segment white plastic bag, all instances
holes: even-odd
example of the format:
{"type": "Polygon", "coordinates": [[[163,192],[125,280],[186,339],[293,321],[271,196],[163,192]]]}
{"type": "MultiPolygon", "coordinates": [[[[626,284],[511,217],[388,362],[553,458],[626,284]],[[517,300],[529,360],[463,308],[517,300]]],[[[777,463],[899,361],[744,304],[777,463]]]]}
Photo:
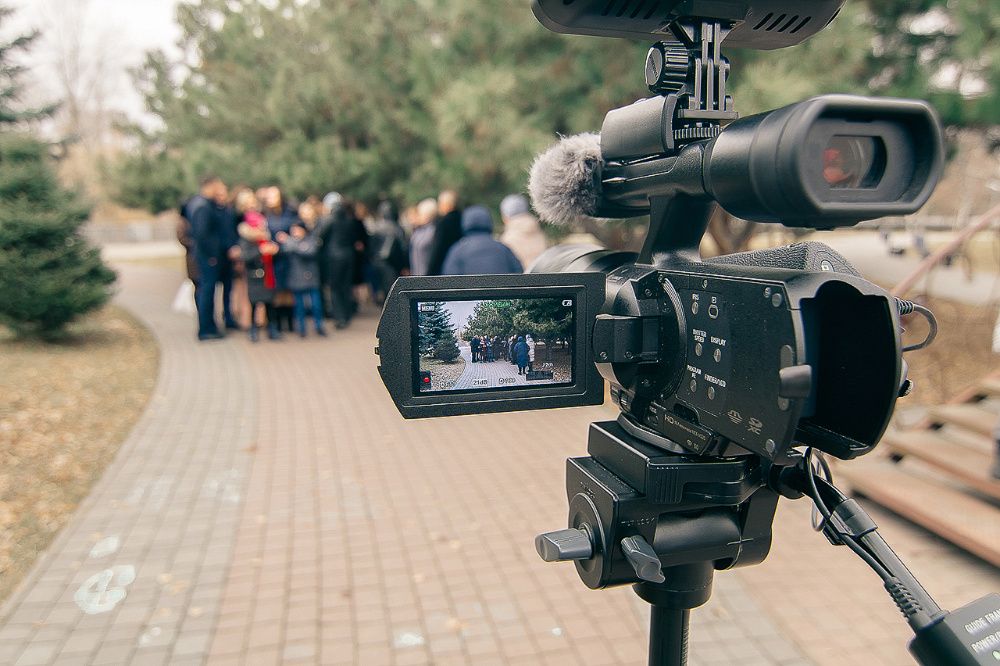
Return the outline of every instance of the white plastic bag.
{"type": "Polygon", "coordinates": [[[181,284],[174,299],[172,307],[173,311],[183,314],[192,314],[196,313],[196,309],[194,297],[194,284],[189,280],[184,280],[181,284]]]}

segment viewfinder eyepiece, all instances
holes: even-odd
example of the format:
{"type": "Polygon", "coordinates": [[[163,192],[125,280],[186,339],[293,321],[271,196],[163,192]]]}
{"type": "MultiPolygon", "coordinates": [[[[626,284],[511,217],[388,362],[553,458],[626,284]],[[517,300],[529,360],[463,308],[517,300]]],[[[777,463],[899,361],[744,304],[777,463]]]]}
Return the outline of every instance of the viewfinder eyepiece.
{"type": "Polygon", "coordinates": [[[940,126],[931,107],[922,101],[838,95],[827,95],[733,122],[708,144],[704,159],[704,183],[707,191],[725,210],[741,218],[762,222],[778,222],[791,227],[829,228],[852,225],[862,220],[913,213],[926,203],[941,175],[944,159],[940,126]]]}
{"type": "Polygon", "coordinates": [[[823,166],[823,177],[832,189],[871,189],[879,184],[884,174],[886,162],[885,145],[881,138],[869,136],[836,135],[832,137],[822,154],[823,166]]]}

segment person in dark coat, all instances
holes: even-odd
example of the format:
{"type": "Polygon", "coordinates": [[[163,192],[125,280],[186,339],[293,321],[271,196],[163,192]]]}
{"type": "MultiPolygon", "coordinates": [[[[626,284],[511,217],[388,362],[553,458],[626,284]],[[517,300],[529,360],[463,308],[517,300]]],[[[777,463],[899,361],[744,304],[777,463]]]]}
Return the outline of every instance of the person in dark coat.
{"type": "Polygon", "coordinates": [[[497,335],[494,339],[494,345],[497,351],[496,354],[497,360],[502,361],[507,360],[507,341],[501,336],[497,335]]]}
{"type": "Polygon", "coordinates": [[[434,224],[434,238],[431,248],[429,270],[428,275],[442,275],[444,263],[451,248],[463,237],[462,220],[462,211],[459,206],[458,194],[452,190],[444,190],[438,197],[437,219],[434,224]]]}
{"type": "Polygon", "coordinates": [[[250,313],[249,337],[252,342],[258,342],[258,309],[263,308],[266,313],[269,339],[276,340],[281,337],[273,310],[273,301],[276,289],[275,258],[279,251],[279,246],[272,241],[265,218],[256,208],[256,201],[252,192],[247,191],[245,196],[247,200],[244,205],[243,222],[237,227],[240,240],[241,256],[245,266],[250,313]]]}
{"type": "Polygon", "coordinates": [[[290,233],[291,227],[297,220],[297,216],[293,208],[287,205],[281,189],[276,186],[265,188],[265,196],[264,207],[269,231],[273,237],[280,233],[290,233]]]}
{"type": "Polygon", "coordinates": [[[185,209],[187,202],[181,206],[181,213],[178,219],[176,230],[177,241],[184,247],[185,251],[186,275],[197,290],[198,278],[198,274],[197,263],[195,253],[195,243],[192,233],[191,223],[185,216],[185,209]]]}
{"type": "Polygon", "coordinates": [[[302,223],[296,223],[291,228],[290,232],[281,245],[281,252],[287,255],[289,267],[287,278],[287,285],[294,295],[294,314],[300,337],[306,337],[306,300],[308,299],[315,326],[315,332],[324,338],[326,334],[323,324],[323,315],[320,294],[319,255],[320,246],[319,240],[314,234],[310,234],[302,223]]]}
{"type": "Polygon", "coordinates": [[[216,176],[205,176],[201,181],[199,194],[191,198],[183,207],[183,215],[190,223],[199,280],[196,289],[196,304],[198,312],[198,338],[203,341],[220,339],[225,336],[220,332],[215,319],[216,286],[220,280],[223,262],[230,260],[230,255],[236,255],[234,234],[227,227],[231,219],[216,202],[226,200],[228,191],[224,182],[216,176]]]}
{"type": "Polygon", "coordinates": [[[518,375],[524,375],[529,364],[529,350],[523,336],[519,336],[517,341],[512,351],[512,357],[513,361],[518,367],[518,375]]]}
{"type": "Polygon", "coordinates": [[[399,223],[399,216],[397,207],[390,201],[384,201],[379,204],[371,235],[371,260],[378,277],[378,283],[375,295],[376,302],[382,303],[399,275],[408,268],[408,255],[405,234],[399,223]]]}
{"type": "Polygon", "coordinates": [[[437,204],[434,199],[428,198],[421,201],[416,208],[416,213],[412,221],[413,226],[409,242],[409,262],[411,274],[415,276],[424,276],[431,275],[430,270],[431,254],[434,246],[435,228],[434,224],[437,214],[437,204]]]}
{"type": "Polygon", "coordinates": [[[318,226],[318,233],[324,237],[322,252],[323,261],[327,263],[326,271],[329,279],[330,303],[329,313],[333,318],[338,329],[347,328],[354,314],[355,309],[352,291],[356,254],[357,235],[358,231],[352,216],[342,200],[331,201],[332,208],[318,226]]]}
{"type": "Polygon", "coordinates": [[[472,206],[463,212],[462,221],[463,237],[449,251],[443,267],[443,275],[504,274],[523,272],[522,266],[510,249],[492,237],[493,220],[489,211],[484,206],[472,206]]]}
{"type": "Polygon", "coordinates": [[[343,197],[337,192],[331,191],[323,197],[321,205],[321,214],[314,231],[322,243],[320,257],[320,278],[321,284],[320,288],[325,318],[332,319],[333,308],[331,298],[331,262],[327,254],[330,247],[330,233],[332,226],[331,212],[342,203],[343,197]]]}
{"type": "MultiPolygon", "coordinates": [[[[242,330],[233,314],[233,298],[238,256],[238,249],[224,255],[219,264],[219,281],[222,285],[222,306],[224,323],[226,330],[242,330]]],[[[223,187],[218,190],[214,199],[215,213],[220,218],[220,232],[223,236],[223,244],[228,248],[238,248],[239,242],[237,231],[237,216],[234,209],[229,204],[229,193],[227,188],[223,187]]]]}
{"type": "MultiPolygon", "coordinates": [[[[354,221],[356,238],[354,271],[352,281],[354,287],[366,285],[374,298],[374,291],[373,274],[370,259],[371,248],[368,227],[373,221],[367,205],[360,201],[353,201],[349,209],[354,221]]],[[[357,297],[354,301],[355,309],[357,308],[357,297]]]]}
{"type": "Polygon", "coordinates": [[[479,336],[474,336],[470,342],[470,347],[471,351],[472,361],[474,363],[478,361],[480,346],[481,342],[479,336]]]}

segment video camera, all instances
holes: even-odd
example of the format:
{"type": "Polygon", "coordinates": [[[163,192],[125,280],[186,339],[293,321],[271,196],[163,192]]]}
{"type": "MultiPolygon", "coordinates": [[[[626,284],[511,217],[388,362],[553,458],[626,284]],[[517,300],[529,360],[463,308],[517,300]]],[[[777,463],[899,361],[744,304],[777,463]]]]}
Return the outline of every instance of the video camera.
{"type": "MultiPolygon", "coordinates": [[[[816,3],[810,16],[778,11],[783,3],[771,2],[746,14],[740,3],[572,2],[536,2],[534,9],[544,25],[588,35],[675,34],[650,50],[646,81],[661,94],[607,114],[600,137],[571,137],[541,157],[533,169],[531,189],[538,213],[556,223],[570,224],[579,217],[651,217],[651,227],[640,255],[587,248],[556,248],[540,258],[529,276],[402,279],[388,297],[379,337],[383,380],[404,417],[422,417],[595,404],[604,400],[598,374],[612,385],[612,395],[634,428],[668,450],[724,457],[749,451],[773,461],[786,460],[793,444],[810,445],[844,459],[864,454],[876,445],[888,422],[897,396],[907,386],[900,350],[897,303],[881,289],[863,280],[838,253],[815,243],[701,261],[699,246],[715,203],[746,220],[825,228],[853,225],[862,220],[915,212],[929,198],[942,167],[941,133],[933,112],[924,102],[831,95],[739,120],[724,89],[728,66],[718,53],[722,39],[769,48],[797,43],[829,22],[841,2],[816,3]],[[511,298],[542,297],[547,291],[572,302],[574,330],[557,344],[573,344],[571,371],[559,382],[510,382],[510,369],[500,373],[469,363],[462,382],[439,388],[434,372],[449,370],[419,350],[419,309],[429,303],[487,303],[511,298]],[[678,16],[704,7],[711,23],[678,16]],[[582,272],[605,273],[600,284],[582,272]]],[[[498,323],[491,335],[534,335],[548,350],[554,343],[550,322],[526,322],[520,328],[510,319],[498,323]]]]}
{"type": "Polygon", "coordinates": [[[949,615],[939,608],[879,536],[867,515],[816,471],[824,452],[845,460],[871,452],[889,423],[897,398],[910,392],[902,352],[929,344],[935,331],[932,313],[867,281],[837,252],[817,242],[702,259],[699,247],[715,205],[742,219],[821,229],[852,226],[866,219],[914,213],[927,201],[942,173],[943,151],[940,126],[932,109],[922,101],[827,95],[740,120],[726,88],[730,70],[721,45],[771,49],[797,44],[828,25],[845,0],[751,0],[533,0],[533,11],[542,24],[557,32],[657,40],[646,58],[645,80],[654,96],[608,113],[600,133],[565,138],[535,161],[529,186],[536,212],[552,224],[572,225],[581,218],[649,218],[649,230],[639,254],[585,246],[559,246],[542,255],[526,275],[400,278],[391,289],[378,330],[381,377],[403,417],[415,418],[590,405],[604,402],[604,380],[621,412],[617,421],[591,424],[587,457],[567,461],[570,529],[538,536],[536,548],[545,561],[574,560],[582,580],[593,589],[630,583],[653,607],[649,663],[684,663],[687,611],[708,600],[713,570],[756,564],[766,558],[777,497],[811,497],[824,517],[822,528],[832,543],[847,545],[876,569],[918,636],[910,648],[923,663],[977,663],[970,638],[951,631],[958,616],[997,611],[1000,599],[996,594],[949,615]],[[899,316],[916,311],[928,318],[932,332],[921,346],[902,347],[899,316]]]}

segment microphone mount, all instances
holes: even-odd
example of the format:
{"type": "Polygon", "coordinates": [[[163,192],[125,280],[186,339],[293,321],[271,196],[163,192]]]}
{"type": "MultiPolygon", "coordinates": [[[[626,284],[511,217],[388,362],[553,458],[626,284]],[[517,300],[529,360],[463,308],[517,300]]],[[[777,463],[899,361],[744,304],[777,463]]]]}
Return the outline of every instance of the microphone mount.
{"type": "Polygon", "coordinates": [[[601,134],[602,156],[606,162],[626,163],[676,155],[685,144],[717,137],[724,127],[739,117],[727,88],[730,71],[730,61],[722,55],[721,45],[733,29],[734,24],[716,19],[689,18],[675,21],[671,28],[673,38],[655,43],[649,50],[645,63],[645,80],[648,87],[656,96],[610,112],[606,117],[601,134]]]}
{"type": "Polygon", "coordinates": [[[673,97],[677,100],[673,108],[671,133],[677,146],[693,141],[713,138],[719,134],[723,126],[738,118],[731,96],[727,94],[727,85],[730,68],[729,60],[721,54],[721,44],[733,28],[732,24],[716,21],[690,19],[674,22],[673,29],[676,40],[662,41],[653,45],[648,52],[646,62],[646,82],[651,92],[669,99],[673,97]]]}
{"type": "Polygon", "coordinates": [[[601,132],[601,152],[605,162],[601,184],[603,191],[621,193],[630,189],[638,189],[639,201],[623,205],[604,205],[601,212],[609,212],[619,216],[650,214],[650,228],[639,256],[639,263],[660,265],[680,257],[690,261],[698,261],[698,248],[715,204],[707,195],[701,178],[703,143],[720,135],[724,126],[739,118],[727,89],[731,63],[721,53],[721,44],[734,28],[733,23],[717,19],[683,18],[671,24],[672,39],[657,42],[649,49],[645,64],[645,81],[655,96],[607,113],[601,132]],[[660,176],[666,176],[671,185],[665,192],[654,187],[660,176]],[[676,178],[680,173],[698,175],[698,179],[676,178]]]}

